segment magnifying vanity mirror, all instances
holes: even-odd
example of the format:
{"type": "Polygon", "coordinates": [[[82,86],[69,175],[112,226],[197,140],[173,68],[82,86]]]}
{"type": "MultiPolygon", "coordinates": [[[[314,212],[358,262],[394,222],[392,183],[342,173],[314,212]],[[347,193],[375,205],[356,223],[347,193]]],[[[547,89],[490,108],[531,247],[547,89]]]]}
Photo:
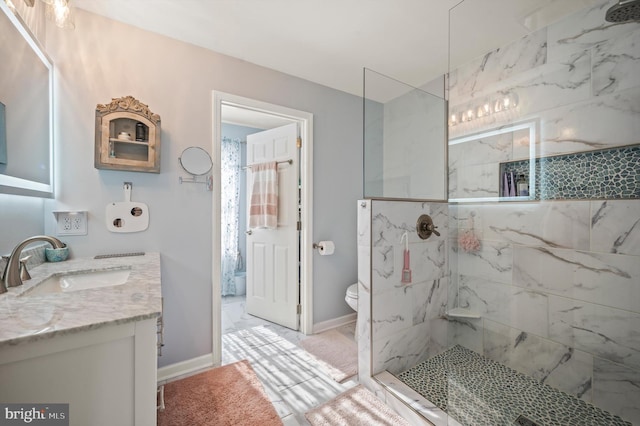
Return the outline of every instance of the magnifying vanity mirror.
{"type": "Polygon", "coordinates": [[[53,103],[52,88],[52,63],[21,19],[10,10],[4,1],[0,1],[0,34],[2,34],[0,47],[0,77],[0,104],[0,115],[0,193],[46,197],[53,197],[53,131],[52,108],[53,103]]]}
{"type": "Polygon", "coordinates": [[[209,154],[203,149],[199,147],[189,147],[184,150],[179,158],[179,163],[184,170],[192,176],[189,178],[184,178],[180,177],[180,183],[201,183],[206,184],[208,190],[212,190],[212,176],[209,174],[212,168],[212,160],[209,154]],[[205,176],[202,181],[197,178],[202,176],[205,176]]]}

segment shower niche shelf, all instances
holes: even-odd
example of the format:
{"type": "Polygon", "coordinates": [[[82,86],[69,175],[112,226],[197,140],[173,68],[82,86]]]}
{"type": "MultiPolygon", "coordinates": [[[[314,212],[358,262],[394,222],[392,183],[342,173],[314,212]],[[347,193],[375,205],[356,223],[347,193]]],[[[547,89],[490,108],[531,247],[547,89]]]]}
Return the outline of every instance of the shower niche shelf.
{"type": "Polygon", "coordinates": [[[457,318],[476,319],[480,319],[481,315],[475,312],[468,310],[464,308],[456,308],[449,310],[445,313],[448,318],[457,318]]]}
{"type": "Polygon", "coordinates": [[[160,173],[160,137],[161,131],[160,116],[150,111],[147,105],[130,96],[119,98],[113,98],[110,104],[98,104],[96,108],[95,133],[95,149],[94,166],[98,169],[105,169],[156,173],[160,173]]]}
{"type": "Polygon", "coordinates": [[[599,198],[618,199],[640,199],[640,185],[638,184],[640,172],[637,166],[640,162],[640,144],[581,152],[551,155],[500,163],[499,168],[499,175],[501,180],[500,189],[501,195],[504,187],[502,181],[505,172],[513,173],[514,176],[524,175],[529,186],[529,195],[512,197],[510,199],[542,200],[573,199],[595,199],[599,198]]]}

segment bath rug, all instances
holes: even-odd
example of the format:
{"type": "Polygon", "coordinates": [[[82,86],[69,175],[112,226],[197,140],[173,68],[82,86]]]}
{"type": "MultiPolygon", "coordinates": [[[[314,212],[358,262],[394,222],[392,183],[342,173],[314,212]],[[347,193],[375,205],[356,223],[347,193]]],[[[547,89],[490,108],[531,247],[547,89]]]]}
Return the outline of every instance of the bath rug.
{"type": "Polygon", "coordinates": [[[313,426],[410,426],[409,423],[381,401],[372,393],[361,385],[359,385],[339,395],[335,398],[305,413],[305,417],[309,422],[313,426]]]}
{"type": "Polygon", "coordinates": [[[315,357],[330,377],[339,383],[344,382],[357,374],[357,368],[358,356],[356,343],[343,334],[335,330],[330,330],[310,337],[301,341],[300,346],[315,357]]]}
{"type": "Polygon", "coordinates": [[[281,420],[249,362],[243,360],[238,362],[215,368],[202,373],[169,383],[164,386],[164,397],[165,409],[158,411],[158,426],[178,426],[183,425],[216,426],[258,425],[262,426],[283,425],[281,420]]]}

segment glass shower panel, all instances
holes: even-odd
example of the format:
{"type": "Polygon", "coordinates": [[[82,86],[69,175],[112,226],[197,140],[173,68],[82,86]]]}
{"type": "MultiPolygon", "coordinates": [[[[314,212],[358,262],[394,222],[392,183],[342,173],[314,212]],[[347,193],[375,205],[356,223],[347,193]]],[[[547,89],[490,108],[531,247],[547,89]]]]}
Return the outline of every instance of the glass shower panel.
{"type": "Polygon", "coordinates": [[[640,248],[640,229],[636,226],[640,211],[640,147],[636,136],[640,130],[640,75],[628,59],[640,53],[640,23],[606,23],[604,14],[613,2],[604,0],[549,2],[521,0],[464,0],[450,12],[450,66],[448,93],[449,255],[448,348],[422,365],[420,371],[437,371],[449,392],[437,395],[437,380],[421,389],[429,399],[462,424],[513,424],[520,415],[538,424],[640,424],[640,343],[636,331],[640,326],[640,248]]]}
{"type": "Polygon", "coordinates": [[[446,200],[446,103],[444,99],[421,89],[413,87],[365,68],[364,73],[364,198],[408,199],[421,200],[446,200]]]}

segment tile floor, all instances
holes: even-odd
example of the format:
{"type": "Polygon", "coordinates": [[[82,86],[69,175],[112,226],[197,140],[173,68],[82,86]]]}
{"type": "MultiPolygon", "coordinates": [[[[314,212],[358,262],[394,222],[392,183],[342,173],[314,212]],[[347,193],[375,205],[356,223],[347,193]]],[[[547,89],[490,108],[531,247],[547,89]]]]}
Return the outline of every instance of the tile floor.
{"type": "MultiPolygon", "coordinates": [[[[329,377],[309,354],[298,346],[299,342],[308,337],[303,334],[252,316],[246,313],[244,296],[222,297],[222,329],[223,333],[222,364],[228,364],[243,359],[249,360],[265,388],[285,426],[298,425],[308,425],[304,413],[358,384],[357,380],[353,379],[342,384],[337,383],[329,377]]],[[[353,339],[355,322],[341,327],[337,330],[353,339]]]]}

